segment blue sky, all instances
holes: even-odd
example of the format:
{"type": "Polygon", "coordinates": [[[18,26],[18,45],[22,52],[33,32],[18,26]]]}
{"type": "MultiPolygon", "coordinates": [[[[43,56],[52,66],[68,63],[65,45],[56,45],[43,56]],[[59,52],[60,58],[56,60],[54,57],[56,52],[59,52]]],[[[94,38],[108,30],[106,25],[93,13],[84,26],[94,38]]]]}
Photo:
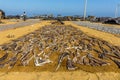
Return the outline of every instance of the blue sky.
{"type": "MultiPolygon", "coordinates": [[[[26,11],[28,15],[32,15],[45,14],[51,14],[58,15],[56,14],[69,15],[83,15],[84,5],[84,1],[86,0],[0,0],[0,9],[1,9],[5,11],[7,15],[14,14],[14,15],[18,14],[22,14],[25,10],[26,11]]],[[[104,16],[109,16],[114,17],[116,5],[119,3],[120,3],[120,0],[88,0],[87,13],[87,15],[104,16]]],[[[120,10],[120,8],[118,9],[120,10]]],[[[120,11],[119,12],[120,15],[120,11]]]]}

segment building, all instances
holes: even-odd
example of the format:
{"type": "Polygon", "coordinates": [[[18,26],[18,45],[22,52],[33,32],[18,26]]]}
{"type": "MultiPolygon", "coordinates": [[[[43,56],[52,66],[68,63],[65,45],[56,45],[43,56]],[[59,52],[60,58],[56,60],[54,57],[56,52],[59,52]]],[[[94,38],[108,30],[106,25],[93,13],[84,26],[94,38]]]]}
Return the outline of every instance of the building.
{"type": "Polygon", "coordinates": [[[2,13],[1,18],[4,19],[5,17],[5,12],[4,11],[0,9],[0,13],[2,13]]]}

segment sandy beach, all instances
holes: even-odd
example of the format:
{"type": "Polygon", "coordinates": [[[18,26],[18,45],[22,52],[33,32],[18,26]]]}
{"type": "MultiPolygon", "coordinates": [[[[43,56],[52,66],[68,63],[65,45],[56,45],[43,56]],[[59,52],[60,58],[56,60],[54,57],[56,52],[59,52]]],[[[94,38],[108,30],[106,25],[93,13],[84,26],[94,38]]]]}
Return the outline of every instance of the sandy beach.
{"type": "MultiPolygon", "coordinates": [[[[107,72],[98,72],[92,73],[81,70],[77,70],[79,71],[63,71],[53,72],[47,71],[31,72],[27,71],[29,72],[16,72],[18,71],[8,72],[10,71],[2,72],[0,74],[0,79],[3,80],[17,80],[15,79],[20,80],[107,80],[105,79],[114,80],[120,80],[120,75],[119,77],[120,73],[118,72],[111,72],[113,71],[107,72]]],[[[30,26],[26,26],[14,29],[7,30],[3,31],[0,32],[0,44],[8,43],[12,40],[14,40],[24,35],[29,34],[29,33],[34,31],[42,27],[42,26],[49,25],[50,25],[51,22],[49,21],[42,21],[42,22],[34,24],[30,26]],[[12,38],[7,38],[8,35],[14,35],[14,37],[12,38]]],[[[87,28],[80,26],[77,25],[70,22],[65,22],[65,25],[71,25],[81,30],[86,34],[92,36],[105,40],[113,44],[114,45],[120,46],[120,38],[117,37],[113,35],[108,33],[102,32],[95,30],[87,28]]]]}

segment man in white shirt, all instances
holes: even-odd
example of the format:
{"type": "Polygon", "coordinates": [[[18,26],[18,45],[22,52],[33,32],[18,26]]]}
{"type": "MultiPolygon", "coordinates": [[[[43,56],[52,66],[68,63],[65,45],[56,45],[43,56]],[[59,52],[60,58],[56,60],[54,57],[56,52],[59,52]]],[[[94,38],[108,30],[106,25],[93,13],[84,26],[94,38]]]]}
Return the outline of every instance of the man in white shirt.
{"type": "Polygon", "coordinates": [[[23,21],[26,21],[26,13],[24,11],[23,16],[23,21]]]}

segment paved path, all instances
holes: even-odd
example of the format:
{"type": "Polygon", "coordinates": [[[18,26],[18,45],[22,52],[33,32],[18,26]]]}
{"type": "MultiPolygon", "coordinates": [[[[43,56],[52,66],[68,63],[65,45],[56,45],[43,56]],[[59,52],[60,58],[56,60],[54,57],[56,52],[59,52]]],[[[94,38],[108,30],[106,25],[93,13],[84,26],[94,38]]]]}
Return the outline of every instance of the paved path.
{"type": "Polygon", "coordinates": [[[97,30],[106,32],[114,34],[120,34],[120,28],[118,28],[111,26],[108,27],[108,26],[100,24],[87,22],[83,21],[74,21],[72,22],[78,25],[90,28],[95,29],[97,30]]]}
{"type": "Polygon", "coordinates": [[[40,22],[39,19],[32,19],[28,20],[24,22],[20,22],[15,24],[5,25],[1,25],[0,27],[0,31],[11,29],[20,27],[27,26],[40,22]]]}

